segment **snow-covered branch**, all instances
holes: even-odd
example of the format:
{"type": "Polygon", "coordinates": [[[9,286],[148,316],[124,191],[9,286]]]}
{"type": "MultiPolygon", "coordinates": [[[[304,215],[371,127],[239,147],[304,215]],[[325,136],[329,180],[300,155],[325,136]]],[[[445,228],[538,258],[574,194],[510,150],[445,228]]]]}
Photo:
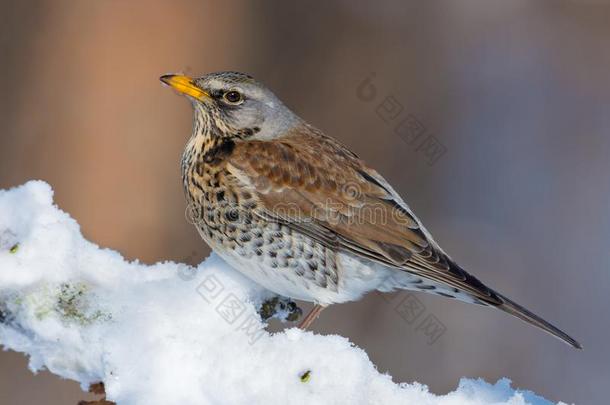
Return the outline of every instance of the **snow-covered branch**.
{"type": "Polygon", "coordinates": [[[36,180],[14,189],[0,192],[0,343],[6,348],[30,355],[30,368],[35,371],[45,368],[60,376],[78,381],[85,390],[91,383],[104,382],[108,398],[120,405],[139,404],[440,404],[545,404],[549,402],[528,392],[512,390],[509,380],[501,380],[494,385],[478,380],[462,379],[456,391],[437,397],[421,384],[395,384],[388,375],[378,373],[364,351],[340,336],[323,336],[293,328],[273,334],[267,332],[256,309],[271,296],[213,255],[196,268],[171,262],[158,263],[150,266],[126,261],[117,252],[100,248],[82,237],[77,222],[53,205],[51,188],[45,183],[36,180]]]}

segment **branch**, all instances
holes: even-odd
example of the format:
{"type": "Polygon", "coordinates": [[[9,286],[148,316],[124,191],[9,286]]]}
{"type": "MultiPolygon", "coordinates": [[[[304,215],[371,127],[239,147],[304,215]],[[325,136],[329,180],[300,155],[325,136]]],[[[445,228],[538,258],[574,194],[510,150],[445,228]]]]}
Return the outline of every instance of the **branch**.
{"type": "Polygon", "coordinates": [[[363,351],[341,336],[324,336],[291,328],[276,334],[268,333],[257,309],[268,308],[273,296],[235,271],[214,254],[196,268],[171,262],[149,265],[126,261],[115,251],[101,248],[83,239],[76,221],[53,205],[51,187],[39,180],[8,191],[0,191],[0,339],[3,347],[30,355],[29,367],[35,372],[45,368],[59,376],[78,381],[85,391],[91,384],[103,382],[108,400],[120,405],[141,404],[261,404],[279,403],[394,404],[550,404],[530,393],[511,389],[509,380],[500,380],[494,386],[479,380],[462,380],[457,390],[445,396],[436,396],[420,383],[395,385],[389,376],[379,373],[363,351]]]}

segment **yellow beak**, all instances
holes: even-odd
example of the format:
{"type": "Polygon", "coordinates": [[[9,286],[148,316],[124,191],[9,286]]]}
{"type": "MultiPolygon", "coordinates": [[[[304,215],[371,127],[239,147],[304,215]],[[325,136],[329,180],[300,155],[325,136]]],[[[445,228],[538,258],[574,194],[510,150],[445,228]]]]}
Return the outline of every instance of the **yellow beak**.
{"type": "Polygon", "coordinates": [[[170,86],[179,92],[179,93],[187,95],[199,100],[204,101],[206,98],[210,98],[209,94],[195,85],[193,79],[189,77],[182,75],[171,75],[165,75],[160,77],[160,80],[164,83],[170,86]]]}

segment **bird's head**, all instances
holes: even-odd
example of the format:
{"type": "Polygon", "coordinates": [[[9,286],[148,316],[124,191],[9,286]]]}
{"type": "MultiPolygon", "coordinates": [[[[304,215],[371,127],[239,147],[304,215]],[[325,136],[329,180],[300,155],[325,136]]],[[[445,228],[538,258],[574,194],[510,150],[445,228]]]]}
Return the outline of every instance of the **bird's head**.
{"type": "Polygon", "coordinates": [[[188,98],[192,103],[194,110],[194,122],[193,131],[195,136],[200,135],[219,138],[263,139],[274,139],[286,133],[300,122],[299,118],[286,107],[271,91],[248,75],[236,72],[220,72],[208,74],[198,78],[191,78],[183,75],[171,74],[162,76],[160,80],[188,98]]]}

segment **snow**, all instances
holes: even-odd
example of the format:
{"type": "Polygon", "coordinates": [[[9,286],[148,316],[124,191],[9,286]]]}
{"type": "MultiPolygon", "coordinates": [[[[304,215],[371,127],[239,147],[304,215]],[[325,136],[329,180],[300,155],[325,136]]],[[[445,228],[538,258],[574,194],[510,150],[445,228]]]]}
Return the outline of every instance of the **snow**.
{"type": "Polygon", "coordinates": [[[347,338],[334,335],[324,336],[291,328],[275,334],[268,333],[256,310],[271,295],[228,266],[214,254],[196,268],[171,262],[149,265],[125,261],[119,253],[98,246],[84,239],[76,221],[53,205],[51,187],[42,181],[32,181],[19,187],[0,193],[0,342],[5,348],[25,353],[30,357],[30,369],[35,372],[44,368],[62,377],[79,381],[85,391],[90,383],[104,381],[108,398],[120,405],[139,404],[405,404],[442,405],[483,404],[538,405],[551,403],[527,391],[514,390],[506,378],[492,385],[480,380],[462,379],[457,389],[446,395],[435,395],[419,383],[395,384],[389,376],[378,372],[363,350],[353,345],[347,338]]]}

